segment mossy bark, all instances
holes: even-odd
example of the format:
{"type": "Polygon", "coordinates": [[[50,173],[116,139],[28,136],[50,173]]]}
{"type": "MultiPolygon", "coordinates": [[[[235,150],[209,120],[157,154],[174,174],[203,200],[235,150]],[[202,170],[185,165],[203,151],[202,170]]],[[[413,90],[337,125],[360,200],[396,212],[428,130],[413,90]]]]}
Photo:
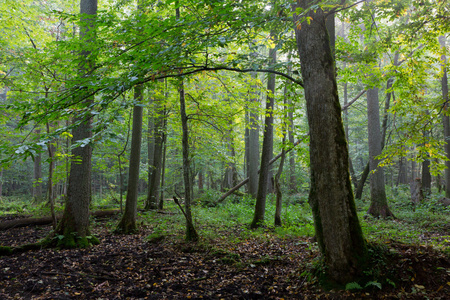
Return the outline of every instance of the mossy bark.
{"type": "MultiPolygon", "coordinates": [[[[367,258],[367,248],[358,219],[351,185],[348,162],[348,150],[341,115],[341,108],[339,102],[333,57],[325,24],[326,15],[320,8],[315,11],[309,11],[307,17],[311,18],[309,22],[294,15],[297,44],[299,50],[310,132],[310,150],[311,184],[309,199],[313,214],[317,240],[330,279],[339,283],[344,283],[352,281],[359,276],[363,269],[367,258]]],[[[301,1],[302,8],[307,8],[315,1],[301,1]]]]}

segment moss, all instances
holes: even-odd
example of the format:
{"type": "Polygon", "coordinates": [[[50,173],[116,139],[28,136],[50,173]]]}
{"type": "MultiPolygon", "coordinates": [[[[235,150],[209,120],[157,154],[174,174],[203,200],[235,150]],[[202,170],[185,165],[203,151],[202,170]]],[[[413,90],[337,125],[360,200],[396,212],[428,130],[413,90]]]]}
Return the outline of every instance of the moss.
{"type": "Polygon", "coordinates": [[[0,256],[2,256],[11,255],[13,252],[12,248],[7,246],[0,246],[0,256]]]}

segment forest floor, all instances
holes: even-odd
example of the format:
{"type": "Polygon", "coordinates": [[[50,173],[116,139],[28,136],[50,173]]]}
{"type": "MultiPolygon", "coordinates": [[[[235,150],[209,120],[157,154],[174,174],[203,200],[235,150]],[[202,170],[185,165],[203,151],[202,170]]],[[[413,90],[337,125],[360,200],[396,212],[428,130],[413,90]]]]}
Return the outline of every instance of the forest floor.
{"type": "MultiPolygon", "coordinates": [[[[115,220],[95,220],[92,230],[101,241],[99,245],[86,249],[61,250],[45,249],[0,257],[0,299],[298,299],[450,299],[450,256],[429,246],[411,245],[390,241],[372,248],[371,252],[377,261],[366,273],[377,280],[368,281],[364,288],[355,284],[353,290],[325,290],[319,287],[314,267],[318,256],[317,244],[312,242],[310,238],[289,238],[276,236],[268,229],[261,236],[241,239],[229,244],[231,234],[238,236],[245,227],[223,230],[217,229],[215,239],[204,239],[198,243],[186,243],[183,239],[183,231],[170,235],[159,235],[149,226],[142,225],[138,235],[111,235],[111,225],[115,220]]],[[[50,226],[30,227],[0,231],[0,241],[3,246],[14,246],[36,242],[51,230],[50,226]]],[[[0,217],[0,221],[22,217],[12,215],[0,217]]]]}

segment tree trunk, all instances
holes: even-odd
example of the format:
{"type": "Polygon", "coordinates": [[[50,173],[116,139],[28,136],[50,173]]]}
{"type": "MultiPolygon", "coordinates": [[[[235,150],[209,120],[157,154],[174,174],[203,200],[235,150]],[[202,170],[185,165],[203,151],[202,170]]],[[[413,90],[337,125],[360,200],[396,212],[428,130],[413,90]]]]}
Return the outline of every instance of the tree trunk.
{"type": "MultiPolygon", "coordinates": [[[[42,200],[42,170],[41,161],[42,156],[40,152],[34,157],[34,171],[33,192],[33,197],[34,201],[39,202],[42,200]]],[[[40,136],[40,131],[38,128],[36,131],[36,135],[40,136]]]]}
{"type": "MultiPolygon", "coordinates": [[[[298,16],[294,15],[296,37],[300,58],[310,133],[310,152],[311,186],[309,200],[312,209],[318,244],[330,279],[340,283],[352,282],[361,272],[367,256],[367,250],[356,211],[350,179],[348,163],[348,150],[342,121],[335,74],[334,62],[325,25],[325,13],[319,8],[315,12],[311,10],[306,14],[313,21],[300,20],[298,16]]],[[[316,2],[308,0],[300,2],[304,9],[316,2]]]]}
{"type": "Polygon", "coordinates": [[[380,128],[379,103],[378,96],[378,88],[367,89],[367,104],[368,126],[369,153],[371,177],[370,184],[371,204],[367,213],[375,217],[380,217],[384,218],[393,216],[389,209],[385,191],[385,181],[384,168],[378,167],[379,161],[376,157],[381,154],[382,148],[382,136],[380,128]]]}
{"type": "Polygon", "coordinates": [[[152,172],[152,176],[149,176],[150,179],[148,189],[148,194],[145,209],[157,209],[159,201],[158,200],[160,184],[162,164],[163,148],[164,131],[164,127],[165,111],[163,103],[162,104],[163,99],[159,98],[154,100],[155,107],[154,128],[154,150],[152,172]]]}
{"type": "MultiPolygon", "coordinates": [[[[441,80],[442,100],[444,104],[443,115],[443,121],[445,146],[445,153],[448,160],[444,162],[446,167],[445,172],[445,197],[450,199],[450,131],[449,110],[448,99],[449,101],[448,92],[448,80],[446,64],[446,57],[444,53],[441,57],[442,66],[443,70],[443,75],[441,80]]],[[[439,41],[442,48],[445,49],[446,43],[444,36],[440,36],[439,41]]]]}
{"type": "MultiPolygon", "coordinates": [[[[76,159],[71,161],[67,198],[64,210],[63,216],[54,232],[48,236],[44,244],[49,245],[53,243],[53,236],[64,236],[57,241],[57,246],[66,248],[81,247],[85,247],[99,242],[91,236],[89,228],[89,207],[91,199],[91,171],[92,147],[89,143],[83,146],[79,146],[72,149],[72,157],[76,159]]],[[[95,37],[95,19],[97,12],[97,0],[80,0],[80,12],[82,20],[80,31],[80,39],[86,44],[92,44],[95,37]]],[[[72,130],[72,141],[75,142],[90,139],[92,135],[91,128],[91,114],[78,115],[73,119],[79,125],[72,130]]],[[[94,64],[90,50],[83,50],[80,55],[83,62],[80,66],[80,73],[87,77],[94,64]]],[[[85,107],[89,106],[93,101],[93,97],[83,99],[82,103],[85,107]]],[[[85,97],[86,94],[80,92],[79,97],[85,97]]]]}
{"type": "MultiPolygon", "coordinates": [[[[258,174],[259,152],[259,134],[258,113],[256,112],[255,103],[259,103],[257,94],[254,92],[249,94],[253,96],[249,101],[252,106],[249,111],[249,131],[248,154],[247,158],[248,162],[247,176],[249,179],[248,192],[253,198],[257,198],[258,184],[258,174]]],[[[256,78],[256,74],[252,72],[252,78],[255,79],[256,78]]]]}
{"type": "MultiPolygon", "coordinates": [[[[258,185],[258,190],[256,200],[254,216],[253,220],[251,224],[251,228],[257,228],[262,224],[264,220],[266,201],[266,197],[268,190],[267,184],[269,179],[270,171],[270,167],[269,163],[273,155],[273,114],[274,102],[275,80],[275,74],[269,74],[268,85],[268,90],[271,91],[267,96],[266,102],[264,132],[259,178],[258,185]]],[[[276,63],[276,48],[274,48],[269,50],[269,56],[271,59],[271,64],[276,63]]]]}
{"type": "MultiPolygon", "coordinates": [[[[47,145],[48,154],[49,158],[49,164],[48,185],[48,200],[50,205],[52,220],[53,229],[56,229],[57,223],[56,217],[55,214],[55,200],[53,188],[53,174],[55,167],[54,152],[55,154],[56,149],[55,145],[52,143],[55,141],[50,141],[47,145]]],[[[46,128],[47,126],[47,133],[50,134],[50,125],[47,121],[46,128]]]]}
{"type": "MultiPolygon", "coordinates": [[[[152,181],[152,176],[154,173],[154,168],[155,146],[155,115],[156,113],[154,108],[155,104],[153,97],[148,97],[150,98],[149,102],[148,115],[148,129],[147,133],[148,133],[147,137],[148,155],[147,159],[148,167],[148,187],[149,189],[152,181]]],[[[150,196],[150,189],[148,193],[145,205],[145,209],[151,205],[149,202],[150,196]]]]}
{"type": "MultiPolygon", "coordinates": [[[[186,228],[186,240],[191,241],[197,241],[199,237],[194,226],[193,226],[191,210],[191,185],[190,174],[189,149],[189,144],[188,119],[186,114],[185,95],[183,82],[182,81],[179,88],[180,104],[180,111],[182,127],[182,131],[183,165],[183,169],[185,206],[186,228]]],[[[179,8],[177,8],[177,12],[179,15],[179,8]]]]}
{"type": "Polygon", "coordinates": [[[142,134],[143,112],[143,108],[141,104],[143,101],[143,88],[140,84],[134,87],[134,99],[136,103],[133,108],[133,119],[131,143],[131,149],[129,165],[129,170],[127,194],[124,213],[115,231],[121,233],[129,234],[137,232],[136,216],[137,218],[137,202],[138,194],[140,158],[142,134]]]}
{"type": "MultiPolygon", "coordinates": [[[[164,146],[163,151],[162,163],[161,172],[161,179],[160,192],[160,196],[158,205],[158,209],[162,210],[164,207],[164,195],[165,175],[165,165],[166,161],[167,145],[167,135],[168,134],[164,133],[163,143],[164,146]]],[[[167,124],[167,120],[165,117],[164,122],[164,132],[166,131],[167,124]]]]}

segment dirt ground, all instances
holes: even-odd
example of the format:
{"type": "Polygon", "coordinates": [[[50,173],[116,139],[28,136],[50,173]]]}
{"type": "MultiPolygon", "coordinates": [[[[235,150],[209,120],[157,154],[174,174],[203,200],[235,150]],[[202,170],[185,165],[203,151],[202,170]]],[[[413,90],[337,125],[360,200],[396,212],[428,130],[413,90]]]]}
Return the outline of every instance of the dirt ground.
{"type": "MultiPolygon", "coordinates": [[[[450,257],[429,247],[415,246],[394,243],[384,246],[388,254],[385,261],[376,266],[377,277],[384,279],[380,289],[377,281],[362,289],[325,291],[319,287],[310,267],[317,258],[317,250],[308,239],[283,239],[267,235],[263,240],[250,239],[228,246],[222,241],[204,241],[198,244],[187,244],[181,237],[174,236],[153,240],[146,239],[153,231],[149,228],[143,228],[138,235],[112,235],[102,222],[96,222],[93,230],[102,243],[88,249],[61,250],[53,249],[44,249],[0,257],[0,299],[286,299],[450,299],[450,257]]],[[[50,226],[15,228],[0,232],[0,243],[4,246],[16,246],[37,241],[49,232],[50,226]]]]}

